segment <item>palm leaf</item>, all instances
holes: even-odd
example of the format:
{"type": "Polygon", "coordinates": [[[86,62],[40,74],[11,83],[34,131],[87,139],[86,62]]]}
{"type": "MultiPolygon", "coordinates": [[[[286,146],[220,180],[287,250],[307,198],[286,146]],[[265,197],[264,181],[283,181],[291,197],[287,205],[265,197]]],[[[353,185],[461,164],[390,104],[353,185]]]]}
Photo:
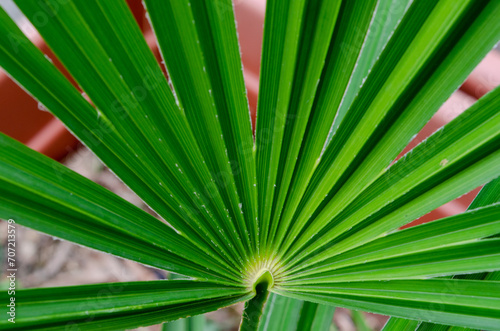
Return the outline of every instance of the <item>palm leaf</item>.
{"type": "MultiPolygon", "coordinates": [[[[469,210],[496,203],[500,202],[500,178],[497,179],[485,185],[469,207],[469,210]]],[[[395,318],[390,318],[384,327],[384,330],[417,330],[421,329],[430,330],[435,330],[448,329],[448,327],[441,325],[430,323],[424,323],[420,324],[407,320],[395,318]]],[[[500,279],[500,274],[498,271],[491,273],[470,274],[462,275],[457,275],[453,277],[468,279],[479,279],[496,280],[500,279]]],[[[458,331],[462,328],[454,327],[449,328],[458,331]]],[[[499,217],[493,216],[488,219],[495,219],[499,217]]],[[[494,234],[500,233],[499,231],[495,231],[494,234]]],[[[428,225],[434,225],[432,223],[428,225]]]]}
{"type": "MultiPolygon", "coordinates": [[[[319,285],[303,285],[299,287],[287,288],[287,295],[296,298],[324,304],[337,305],[400,317],[421,320],[432,320],[440,324],[463,325],[476,328],[487,329],[495,329],[498,324],[498,314],[500,310],[500,298],[498,294],[500,283],[496,281],[478,281],[466,280],[430,279],[428,280],[393,280],[389,281],[334,283],[319,285]]],[[[275,293],[281,294],[285,292],[276,288],[275,293]]]]}
{"type": "MultiPolygon", "coordinates": [[[[0,328],[9,328],[13,330],[46,329],[62,329],[73,326],[87,330],[114,330],[152,324],[206,312],[244,300],[250,297],[243,289],[216,286],[210,283],[200,283],[180,280],[178,281],[160,281],[121,283],[114,283],[54,288],[31,289],[20,291],[16,294],[18,318],[13,326],[5,319],[0,322],[0,328]]],[[[9,300],[5,290],[2,294],[2,300],[9,300]]]]}
{"type": "MultiPolygon", "coordinates": [[[[395,316],[385,329],[415,329],[417,323],[402,318],[493,330],[500,324],[499,250],[500,214],[498,179],[500,172],[500,86],[394,163],[398,155],[500,38],[500,1],[408,0],[354,1],[328,0],[267,1],[257,119],[253,136],[231,1],[144,1],[169,77],[164,76],[124,0],[16,0],[18,5],[84,92],[90,103],[19,30],[14,21],[0,8],[0,66],[58,118],[158,215],[158,219],[135,207],[105,189],[7,137],[0,134],[0,215],[48,234],[189,277],[185,280],[92,285],[18,291],[18,329],[59,329],[71,323],[82,329],[122,329],[169,321],[214,310],[241,301],[246,301],[241,328],[314,330],[329,327],[335,306],[395,316]],[[400,227],[491,180],[467,212],[405,230],[400,227]],[[103,299],[94,299],[109,289],[120,288],[103,299]],[[456,274],[476,275],[451,278],[456,274]]],[[[182,321],[164,326],[196,329],[203,326],[182,321]]],[[[11,327],[10,322],[0,321],[0,328],[11,327]]],[[[418,328],[433,328],[432,324],[420,323],[418,328]]]]}
{"type": "MultiPolygon", "coordinates": [[[[56,162],[29,149],[20,143],[2,134],[0,136],[1,159],[2,207],[0,216],[6,218],[13,217],[23,224],[56,237],[64,239],[160,268],[165,268],[182,274],[186,273],[194,276],[203,278],[212,274],[208,270],[218,268],[209,263],[184,239],[168,226],[155,218],[87,179],[73,172],[56,162]],[[103,205],[104,200],[110,203],[103,205]]],[[[227,270],[222,269],[217,272],[220,277],[227,279],[227,270]]]]}

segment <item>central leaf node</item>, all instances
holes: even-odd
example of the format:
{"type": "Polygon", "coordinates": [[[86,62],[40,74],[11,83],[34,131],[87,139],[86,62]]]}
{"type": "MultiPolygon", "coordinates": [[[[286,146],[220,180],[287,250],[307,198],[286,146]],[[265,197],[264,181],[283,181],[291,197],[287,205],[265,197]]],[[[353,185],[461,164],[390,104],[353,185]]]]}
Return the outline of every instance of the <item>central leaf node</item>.
{"type": "Polygon", "coordinates": [[[266,269],[263,269],[257,274],[253,283],[253,291],[258,294],[261,293],[265,292],[272,288],[274,285],[274,278],[270,271],[266,269]]]}

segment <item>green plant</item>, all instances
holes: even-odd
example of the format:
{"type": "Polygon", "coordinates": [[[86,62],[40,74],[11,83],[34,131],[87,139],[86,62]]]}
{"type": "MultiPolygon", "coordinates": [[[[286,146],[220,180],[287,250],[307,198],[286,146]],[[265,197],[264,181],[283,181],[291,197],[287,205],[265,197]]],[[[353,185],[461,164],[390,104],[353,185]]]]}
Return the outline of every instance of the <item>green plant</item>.
{"type": "MultiPolygon", "coordinates": [[[[231,0],[145,1],[172,83],[173,92],[146,44],[124,1],[20,0],[16,2],[93,103],[89,103],[26,38],[4,11],[0,11],[0,65],[57,117],[160,216],[160,220],[135,207],[110,192],[2,134],[0,138],[0,216],[48,234],[189,277],[177,280],[93,285],[16,291],[17,317],[14,325],[1,316],[0,329],[120,329],[152,324],[199,314],[246,300],[241,329],[266,329],[261,317],[288,311],[274,305],[282,299],[303,311],[298,321],[303,329],[314,329],[332,310],[326,306],[339,306],[417,320],[475,328],[500,329],[500,284],[497,271],[480,281],[448,276],[500,270],[500,245],[494,235],[500,232],[499,179],[485,187],[469,212],[405,230],[398,228],[500,175],[500,87],[494,90],[391,166],[394,159],[500,38],[500,0],[415,0],[399,22],[379,16],[398,4],[404,9],[409,1],[268,0],[265,25],[257,119],[254,142],[242,72],[231,0]]],[[[415,329],[414,322],[393,318],[386,328],[402,325],[415,329]]],[[[1,292],[2,308],[9,296],[1,292]]]]}

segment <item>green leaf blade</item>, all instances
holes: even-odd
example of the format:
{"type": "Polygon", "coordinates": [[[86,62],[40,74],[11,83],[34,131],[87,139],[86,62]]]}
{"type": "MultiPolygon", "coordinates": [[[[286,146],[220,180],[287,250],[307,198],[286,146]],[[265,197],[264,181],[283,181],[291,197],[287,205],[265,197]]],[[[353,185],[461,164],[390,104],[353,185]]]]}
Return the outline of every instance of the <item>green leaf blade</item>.
{"type": "MultiPolygon", "coordinates": [[[[455,12],[449,14],[449,20],[457,25],[450,31],[464,29],[462,20],[471,24],[464,38],[460,40],[462,33],[456,35],[453,42],[457,43],[456,48],[446,56],[441,52],[436,55],[428,50],[424,52],[425,47],[410,49],[416,56],[421,51],[432,57],[439,56],[442,65],[418,94],[411,89],[404,92],[416,95],[414,101],[394,124],[383,138],[380,144],[373,149],[368,147],[354,160],[361,163],[351,164],[346,172],[342,175],[345,158],[340,156],[339,152],[356,154],[352,148],[348,148],[340,141],[344,136],[343,132],[348,135],[353,134],[352,139],[369,139],[364,133],[354,134],[352,121],[364,120],[366,127],[373,125],[358,112],[366,110],[370,104],[366,103],[377,95],[370,92],[372,88],[379,90],[381,82],[375,83],[369,79],[365,88],[366,96],[361,90],[357,102],[353,106],[352,114],[347,117],[343,131],[336,134],[338,142],[330,144],[319,166],[303,199],[299,214],[295,215],[295,219],[309,219],[313,214],[318,219],[307,222],[297,222],[289,236],[289,240],[283,247],[287,247],[305,224],[311,229],[310,223],[323,224],[347,207],[354,197],[358,196],[367,186],[385,172],[390,163],[412,137],[425,123],[440,104],[438,100],[442,102],[455,90],[465,77],[466,71],[453,70],[462,61],[467,62],[466,69],[471,71],[474,66],[498,39],[496,31],[484,39],[478,37],[484,29],[479,27],[490,24],[490,29],[497,31],[494,27],[498,23],[493,19],[495,11],[500,10],[497,4],[490,3],[485,9],[479,4],[475,9],[476,20],[465,20],[465,18],[457,18],[455,12]],[[467,44],[471,45],[478,42],[473,60],[469,56],[467,44]],[[334,186],[335,181],[330,182],[326,175],[339,178],[339,182],[334,186]],[[318,185],[330,187],[323,192],[318,185]],[[441,94],[443,86],[446,86],[446,91],[441,94]],[[367,159],[362,157],[366,151],[367,159]],[[343,162],[334,162],[335,158],[343,162]],[[314,210],[319,206],[322,210],[314,210]],[[433,97],[426,98],[425,94],[433,97]],[[313,193],[317,198],[312,198],[313,193]],[[321,216],[317,217],[321,211],[321,216]]],[[[426,10],[421,13],[413,16],[407,13],[407,24],[401,23],[398,30],[391,39],[394,49],[389,44],[384,50],[385,56],[378,61],[371,73],[374,80],[386,79],[389,72],[386,67],[395,65],[395,59],[389,60],[394,56],[399,57],[398,52],[404,50],[400,44],[410,42],[402,37],[407,33],[416,33],[411,27],[415,20],[422,19],[421,15],[430,10],[433,6],[426,6],[424,2],[414,3],[415,10],[421,6],[426,10]],[[374,73],[384,67],[379,76],[374,73]]],[[[430,23],[420,22],[424,29],[421,34],[434,33],[430,23]]],[[[434,24],[443,19],[438,13],[447,10],[443,5],[433,16],[434,24]]],[[[379,95],[390,93],[389,99],[397,97],[391,91],[382,89],[379,95]]],[[[419,79],[428,75],[425,71],[414,76],[419,79]]],[[[376,130],[380,130],[382,136],[388,131],[379,126],[376,130]]],[[[401,104],[398,111],[404,110],[405,105],[401,104]]],[[[397,119],[389,116],[386,120],[393,121],[397,119]]],[[[423,37],[419,36],[416,40],[422,43],[423,37]]],[[[410,74],[415,68],[407,66],[410,74]]],[[[379,112],[380,107],[375,107],[374,114],[379,112]]],[[[443,35],[443,41],[452,38],[443,35]]],[[[369,140],[374,143],[378,138],[374,137],[369,140]]],[[[395,74],[394,81],[399,80],[395,74]]]]}
{"type": "MultiPolygon", "coordinates": [[[[22,144],[2,134],[0,138],[1,161],[0,166],[1,171],[0,182],[2,182],[0,217],[13,218],[20,223],[55,236],[143,263],[198,277],[216,279],[222,276],[223,283],[228,280],[225,274],[232,268],[227,265],[221,268],[214,266],[213,270],[218,269],[219,277],[206,269],[212,265],[209,261],[213,259],[218,260],[215,254],[207,252],[206,257],[200,258],[198,249],[167,225],[100,186],[77,174],[54,161],[31,150],[22,144]]],[[[223,261],[218,262],[224,265],[223,261]]]]}
{"type": "Polygon", "coordinates": [[[482,281],[437,279],[435,280],[399,280],[380,282],[357,282],[330,284],[322,286],[302,286],[298,288],[286,288],[273,290],[275,292],[290,297],[326,304],[367,311],[382,314],[418,320],[424,320],[442,324],[456,325],[484,329],[495,329],[499,323],[500,295],[498,290],[500,283],[492,281],[482,281]]]}
{"type": "MultiPolygon", "coordinates": [[[[104,330],[114,330],[155,324],[217,309],[239,301],[247,300],[250,296],[245,291],[237,288],[215,286],[209,283],[180,280],[178,281],[158,281],[102,284],[65,287],[21,290],[16,291],[17,304],[16,309],[16,323],[12,324],[5,319],[0,322],[0,328],[9,326],[11,330],[35,330],[64,328],[68,326],[77,327],[83,330],[99,329],[104,330]]],[[[7,294],[2,292],[2,299],[8,299],[7,294]]]]}
{"type": "Polygon", "coordinates": [[[247,259],[254,255],[246,249],[251,247],[249,236],[254,237],[256,232],[254,216],[256,212],[256,188],[250,184],[255,184],[255,166],[253,152],[253,144],[248,106],[243,79],[232,6],[228,1],[213,3],[201,1],[167,3],[148,0],[146,3],[152,24],[156,32],[165,62],[179,101],[197,140],[211,174],[213,183],[205,183],[205,185],[215,185],[214,189],[220,194],[222,203],[217,205],[220,227],[224,229],[226,238],[239,253],[233,257],[243,256],[247,259]]]}

